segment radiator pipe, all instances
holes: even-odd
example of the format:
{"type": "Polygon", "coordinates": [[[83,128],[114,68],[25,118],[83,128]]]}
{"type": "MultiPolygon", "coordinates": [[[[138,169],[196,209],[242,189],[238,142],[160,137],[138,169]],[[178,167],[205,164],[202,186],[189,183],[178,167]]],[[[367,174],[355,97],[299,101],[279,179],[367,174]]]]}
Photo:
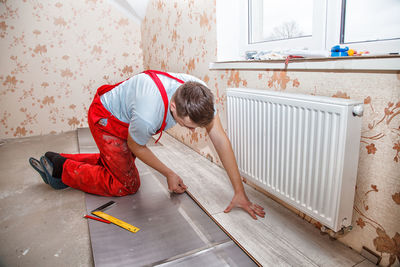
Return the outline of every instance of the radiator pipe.
{"type": "Polygon", "coordinates": [[[344,236],[353,229],[352,225],[346,227],[342,227],[338,232],[334,232],[334,231],[324,226],[321,227],[320,230],[322,233],[329,234],[330,238],[332,239],[336,239],[344,236]]]}

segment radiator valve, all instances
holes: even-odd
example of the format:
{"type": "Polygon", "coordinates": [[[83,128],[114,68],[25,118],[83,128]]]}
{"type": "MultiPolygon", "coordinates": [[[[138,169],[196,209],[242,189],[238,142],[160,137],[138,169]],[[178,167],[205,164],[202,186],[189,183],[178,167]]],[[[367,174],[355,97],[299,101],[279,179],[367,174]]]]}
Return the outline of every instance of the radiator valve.
{"type": "Polygon", "coordinates": [[[356,105],[353,107],[353,111],[352,112],[354,116],[357,116],[362,117],[363,115],[363,105],[356,105]]]}
{"type": "Polygon", "coordinates": [[[350,226],[343,226],[338,232],[334,232],[332,231],[329,233],[331,238],[338,239],[336,238],[342,237],[352,230],[352,225],[348,225],[350,226]]]}

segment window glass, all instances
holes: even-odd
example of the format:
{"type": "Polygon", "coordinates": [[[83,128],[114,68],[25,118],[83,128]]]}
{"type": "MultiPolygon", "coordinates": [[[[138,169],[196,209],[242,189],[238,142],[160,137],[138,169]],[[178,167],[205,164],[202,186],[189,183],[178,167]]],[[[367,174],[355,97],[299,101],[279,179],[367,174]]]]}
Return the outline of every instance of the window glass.
{"type": "MultiPolygon", "coordinates": [[[[296,0],[282,0],[278,1],[274,0],[249,0],[249,43],[255,43],[269,41],[282,40],[310,36],[312,35],[313,13],[313,0],[304,0],[300,1],[296,0]]],[[[396,2],[400,0],[392,0],[396,2]]]]}
{"type": "Polygon", "coordinates": [[[342,39],[342,43],[362,42],[366,41],[387,40],[400,38],[400,0],[346,0],[345,6],[344,33],[342,39]]]}

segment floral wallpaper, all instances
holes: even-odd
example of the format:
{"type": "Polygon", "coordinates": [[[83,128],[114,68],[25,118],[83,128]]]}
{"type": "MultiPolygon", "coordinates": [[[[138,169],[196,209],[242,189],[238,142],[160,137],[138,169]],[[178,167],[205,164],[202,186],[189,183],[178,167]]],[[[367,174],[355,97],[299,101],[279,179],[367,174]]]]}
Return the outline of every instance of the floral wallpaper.
{"type": "MultiPolygon", "coordinates": [[[[225,87],[245,87],[279,91],[355,99],[365,101],[356,192],[352,223],[354,229],[338,239],[359,252],[365,246],[382,256],[381,266],[400,266],[400,90],[400,72],[359,72],[331,71],[327,72],[297,71],[266,71],[208,70],[208,63],[216,61],[216,1],[173,0],[151,0],[142,27],[142,40],[144,52],[144,67],[167,71],[189,73],[203,79],[214,93],[219,114],[226,130],[226,100],[225,87]]],[[[182,128],[176,127],[170,130],[175,137],[214,162],[221,164],[211,144],[205,131],[197,130],[193,133],[182,128]]],[[[307,219],[318,227],[322,226],[317,222],[307,219]]]]}
{"type": "Polygon", "coordinates": [[[105,0],[95,0],[75,1],[71,0],[57,1],[42,1],[24,0],[18,1],[0,0],[0,44],[1,54],[0,77],[0,138],[12,138],[68,131],[87,125],[87,111],[96,90],[102,84],[119,82],[143,70],[143,57],[141,49],[141,26],[121,14],[105,0]]]}
{"type": "MultiPolygon", "coordinates": [[[[400,266],[400,72],[347,72],[277,71],[265,70],[261,71],[209,70],[207,64],[216,60],[216,0],[203,1],[187,0],[150,0],[145,20],[140,26],[124,16],[105,0],[62,1],[0,0],[0,47],[1,51],[0,80],[0,138],[12,138],[61,132],[87,126],[87,110],[97,88],[104,83],[116,83],[148,68],[187,73],[197,76],[206,82],[215,95],[216,105],[223,124],[226,129],[226,100],[225,87],[246,87],[288,92],[356,99],[365,101],[357,182],[353,216],[353,230],[338,239],[359,252],[365,246],[382,256],[381,266],[400,266]]],[[[175,137],[215,163],[221,164],[205,131],[197,130],[193,133],[182,128],[176,127],[170,130],[175,137]]],[[[322,226],[310,219],[318,228],[322,226]]]]}

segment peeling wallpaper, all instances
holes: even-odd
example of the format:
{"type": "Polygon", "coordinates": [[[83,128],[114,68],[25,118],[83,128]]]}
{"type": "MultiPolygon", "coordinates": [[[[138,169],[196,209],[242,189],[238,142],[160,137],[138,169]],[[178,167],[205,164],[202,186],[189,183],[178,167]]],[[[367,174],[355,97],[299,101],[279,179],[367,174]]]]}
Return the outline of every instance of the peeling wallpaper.
{"type": "MultiPolygon", "coordinates": [[[[216,6],[214,1],[177,0],[173,1],[159,0],[151,0],[149,5],[145,19],[142,25],[142,38],[145,68],[160,69],[166,71],[190,73],[204,80],[215,95],[217,108],[223,124],[226,130],[226,100],[225,87],[245,87],[279,91],[355,99],[365,101],[356,192],[352,222],[353,230],[338,240],[360,252],[364,245],[383,256],[381,266],[400,266],[400,110],[400,73],[325,71],[264,71],[208,70],[208,63],[216,61],[216,6]]],[[[220,162],[204,130],[196,130],[195,134],[178,126],[168,131],[175,137],[209,159],[220,165],[220,162]]],[[[317,227],[322,226],[308,217],[307,219],[317,227]]]]}
{"type": "Polygon", "coordinates": [[[0,138],[10,138],[63,132],[87,125],[87,111],[96,90],[102,84],[119,82],[143,70],[143,57],[141,49],[141,32],[140,25],[132,22],[104,0],[69,1],[20,1],[0,0],[0,43],[1,55],[0,78],[0,138]]]}

